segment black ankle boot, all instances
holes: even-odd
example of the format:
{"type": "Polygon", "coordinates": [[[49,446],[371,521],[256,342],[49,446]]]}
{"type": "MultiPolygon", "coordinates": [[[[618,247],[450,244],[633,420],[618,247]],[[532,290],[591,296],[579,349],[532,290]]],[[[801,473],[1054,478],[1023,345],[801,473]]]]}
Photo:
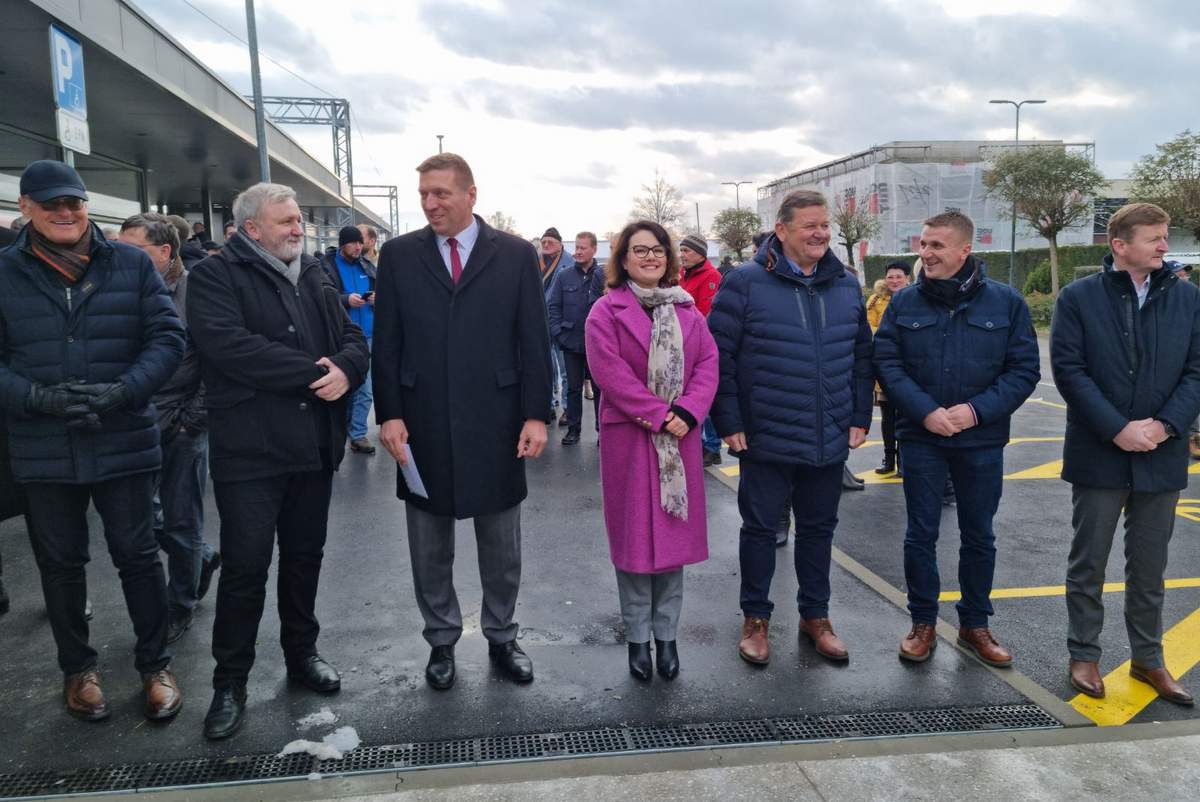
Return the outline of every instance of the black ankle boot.
{"type": "Polygon", "coordinates": [[[896,461],[894,452],[891,453],[885,452],[881,465],[875,469],[875,473],[881,475],[891,473],[896,470],[896,461]]]}
{"type": "Polygon", "coordinates": [[[655,639],[657,673],[666,680],[672,680],[679,674],[679,660],[675,640],[666,641],[655,639]]]}
{"type": "Polygon", "coordinates": [[[652,666],[650,646],[649,641],[642,643],[628,643],[629,667],[630,673],[639,680],[647,681],[652,678],[652,666]]]}

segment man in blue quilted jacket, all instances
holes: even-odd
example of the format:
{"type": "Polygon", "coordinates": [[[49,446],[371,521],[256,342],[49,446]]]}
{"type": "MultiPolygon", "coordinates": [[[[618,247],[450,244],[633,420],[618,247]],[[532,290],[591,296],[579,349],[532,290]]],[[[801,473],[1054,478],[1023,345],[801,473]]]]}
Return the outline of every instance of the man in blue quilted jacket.
{"type": "Polygon", "coordinates": [[[874,360],[881,381],[897,412],[896,434],[903,464],[907,527],[904,543],[904,565],[912,627],[899,646],[902,660],[925,662],[934,652],[940,585],[936,550],[946,476],[953,479],[961,539],[958,572],[961,600],[956,604],[960,626],[958,642],[992,667],[1010,667],[1012,654],[997,641],[988,626],[995,557],[993,521],[1003,490],[1003,450],[1009,439],[1010,418],[1034,390],[1040,376],[1038,347],[1027,304],[1016,290],[986,278],[983,265],[971,255],[975,224],[965,215],[952,210],[924,220],[919,251],[924,267],[918,282],[894,295],[876,333],[874,360]]]}
{"type": "Polygon", "coordinates": [[[768,595],[775,568],[776,529],[789,503],[795,516],[795,567],[799,583],[800,632],[811,639],[817,651],[830,660],[845,661],[849,652],[833,630],[829,617],[831,548],[840,497],[843,467],[850,449],[863,444],[871,418],[873,379],[871,365],[872,339],[859,283],[829,249],[831,234],[828,204],[820,192],[796,191],[783,199],[774,228],[753,259],[725,275],[707,320],[720,352],[720,381],[711,416],[717,431],[741,462],[738,504],[743,523],[740,533],[741,607],[745,618],[738,653],[749,663],[761,665],[769,661],[768,624],[774,607],[768,595]]]}

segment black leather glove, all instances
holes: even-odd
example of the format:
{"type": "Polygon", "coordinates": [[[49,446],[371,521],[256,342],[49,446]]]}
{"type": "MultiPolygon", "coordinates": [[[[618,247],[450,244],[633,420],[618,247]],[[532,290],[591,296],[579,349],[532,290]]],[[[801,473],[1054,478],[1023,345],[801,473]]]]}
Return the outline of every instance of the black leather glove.
{"type": "Polygon", "coordinates": [[[71,389],[75,392],[84,394],[87,398],[88,407],[90,411],[100,416],[128,407],[132,402],[132,392],[121,381],[107,383],[74,385],[71,389]]]}
{"type": "Polygon", "coordinates": [[[68,389],[63,385],[48,387],[32,384],[26,403],[27,411],[64,418],[72,418],[86,415],[90,410],[88,404],[90,400],[89,396],[74,389],[68,389]]]}
{"type": "MultiPolygon", "coordinates": [[[[99,415],[93,412],[87,411],[86,414],[77,417],[73,417],[68,420],[66,424],[67,428],[89,431],[97,431],[102,428],[102,424],[99,415]]],[[[82,409],[87,410],[86,406],[82,409]]]]}

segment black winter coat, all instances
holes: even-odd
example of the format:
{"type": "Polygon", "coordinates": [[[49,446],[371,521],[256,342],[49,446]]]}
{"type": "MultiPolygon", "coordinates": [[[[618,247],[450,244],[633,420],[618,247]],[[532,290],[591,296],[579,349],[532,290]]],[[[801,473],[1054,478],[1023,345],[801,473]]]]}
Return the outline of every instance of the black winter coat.
{"type": "Polygon", "coordinates": [[[204,408],[204,392],[199,359],[191,333],[187,330],[186,305],[188,276],[185,270],[172,286],[167,287],[173,305],[185,328],[185,349],[182,361],[172,376],[154,396],[158,424],[164,445],[184,429],[194,435],[207,431],[207,414],[204,408]]]}
{"type": "Polygon", "coordinates": [[[29,249],[28,225],[14,244],[0,252],[0,403],[6,415],[13,474],[18,481],[87,484],[159,469],[161,455],[152,397],[174,373],[184,348],[183,328],[158,273],[144,250],[106,239],[93,224],[91,262],[84,277],[69,290],[51,276],[29,249]],[[67,382],[103,383],[122,381],[132,393],[132,405],[104,416],[99,431],[68,428],[64,419],[25,411],[31,383],[47,386],[67,382]]]}
{"type": "Polygon", "coordinates": [[[246,235],[239,232],[219,252],[199,264],[188,274],[187,321],[200,356],[209,418],[211,473],[215,481],[239,481],[323,468],[322,449],[336,469],[344,455],[347,426],[347,404],[354,388],[361,386],[370,363],[364,335],[347,317],[335,289],[316,259],[303,254],[299,284],[295,287],[249,245],[246,235]],[[327,355],[349,378],[351,389],[334,403],[320,400],[307,387],[323,375],[315,360],[327,355]]]}
{"type": "Polygon", "coordinates": [[[586,274],[578,264],[572,264],[557,271],[546,293],[547,312],[551,339],[564,350],[581,354],[585,351],[584,326],[593,305],[605,292],[605,278],[604,269],[595,264],[586,274]]]}
{"type": "Polygon", "coordinates": [[[1110,254],[1104,272],[1074,281],[1062,289],[1056,304],[1051,335],[1051,363],[1056,384],[1068,405],[1062,479],[1078,485],[1152,493],[1180,490],[1187,486],[1189,460],[1186,435],[1200,410],[1200,291],[1165,268],[1153,272],[1147,298],[1140,311],[1129,272],[1113,269],[1110,254]],[[1168,439],[1149,452],[1125,452],[1111,441],[1130,420],[1157,419],[1170,424],[1180,436],[1168,439]]]}
{"type": "Polygon", "coordinates": [[[411,497],[401,475],[397,477],[397,496],[433,514],[466,518],[508,510],[527,496],[524,464],[516,455],[520,431],[527,419],[547,420],[551,414],[549,339],[537,254],[527,241],[492,228],[476,216],[480,231],[459,283],[455,286],[439,252],[435,234],[429,227],[389,240],[381,250],[374,326],[373,385],[377,421],[403,418],[409,433],[412,453],[430,499],[411,497]]]}

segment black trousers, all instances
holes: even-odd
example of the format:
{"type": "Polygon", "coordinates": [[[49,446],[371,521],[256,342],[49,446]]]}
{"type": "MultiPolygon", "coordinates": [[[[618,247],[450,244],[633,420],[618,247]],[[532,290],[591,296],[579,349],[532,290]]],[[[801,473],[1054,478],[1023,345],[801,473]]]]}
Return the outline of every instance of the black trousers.
{"type": "Polygon", "coordinates": [[[281,626],[281,646],[289,667],[316,653],[316,643],[320,628],[314,610],[326,535],[333,471],[327,469],[233,482],[214,481],[214,492],[220,518],[220,549],[222,556],[211,650],[216,661],[213,684],[218,689],[246,682],[255,658],[255,645],[264,608],[268,575],[277,537],[279,550],[277,577],[277,603],[281,626]]]}
{"type": "Polygon", "coordinates": [[[881,415],[881,432],[883,441],[885,457],[894,456],[896,452],[895,426],[896,422],[896,410],[890,401],[884,400],[879,403],[881,415]]]}
{"type": "MultiPolygon", "coordinates": [[[[562,351],[567,377],[567,395],[565,401],[568,429],[578,432],[581,428],[583,409],[583,385],[585,380],[591,378],[585,353],[565,350],[562,351]]],[[[600,389],[593,380],[593,401],[596,423],[596,429],[598,432],[600,393],[600,389]]]]}
{"type": "Polygon", "coordinates": [[[85,567],[89,559],[89,537],[86,514],[89,503],[93,501],[102,520],[109,553],[118,571],[127,607],[136,635],[135,666],[140,673],[157,671],[169,665],[170,655],[167,645],[167,604],[166,581],[152,527],[153,473],[143,473],[88,485],[33,483],[25,485],[31,545],[39,569],[50,624],[57,646],[59,666],[66,676],[96,667],[98,653],[89,645],[89,629],[84,613],[87,596],[85,567]]]}

